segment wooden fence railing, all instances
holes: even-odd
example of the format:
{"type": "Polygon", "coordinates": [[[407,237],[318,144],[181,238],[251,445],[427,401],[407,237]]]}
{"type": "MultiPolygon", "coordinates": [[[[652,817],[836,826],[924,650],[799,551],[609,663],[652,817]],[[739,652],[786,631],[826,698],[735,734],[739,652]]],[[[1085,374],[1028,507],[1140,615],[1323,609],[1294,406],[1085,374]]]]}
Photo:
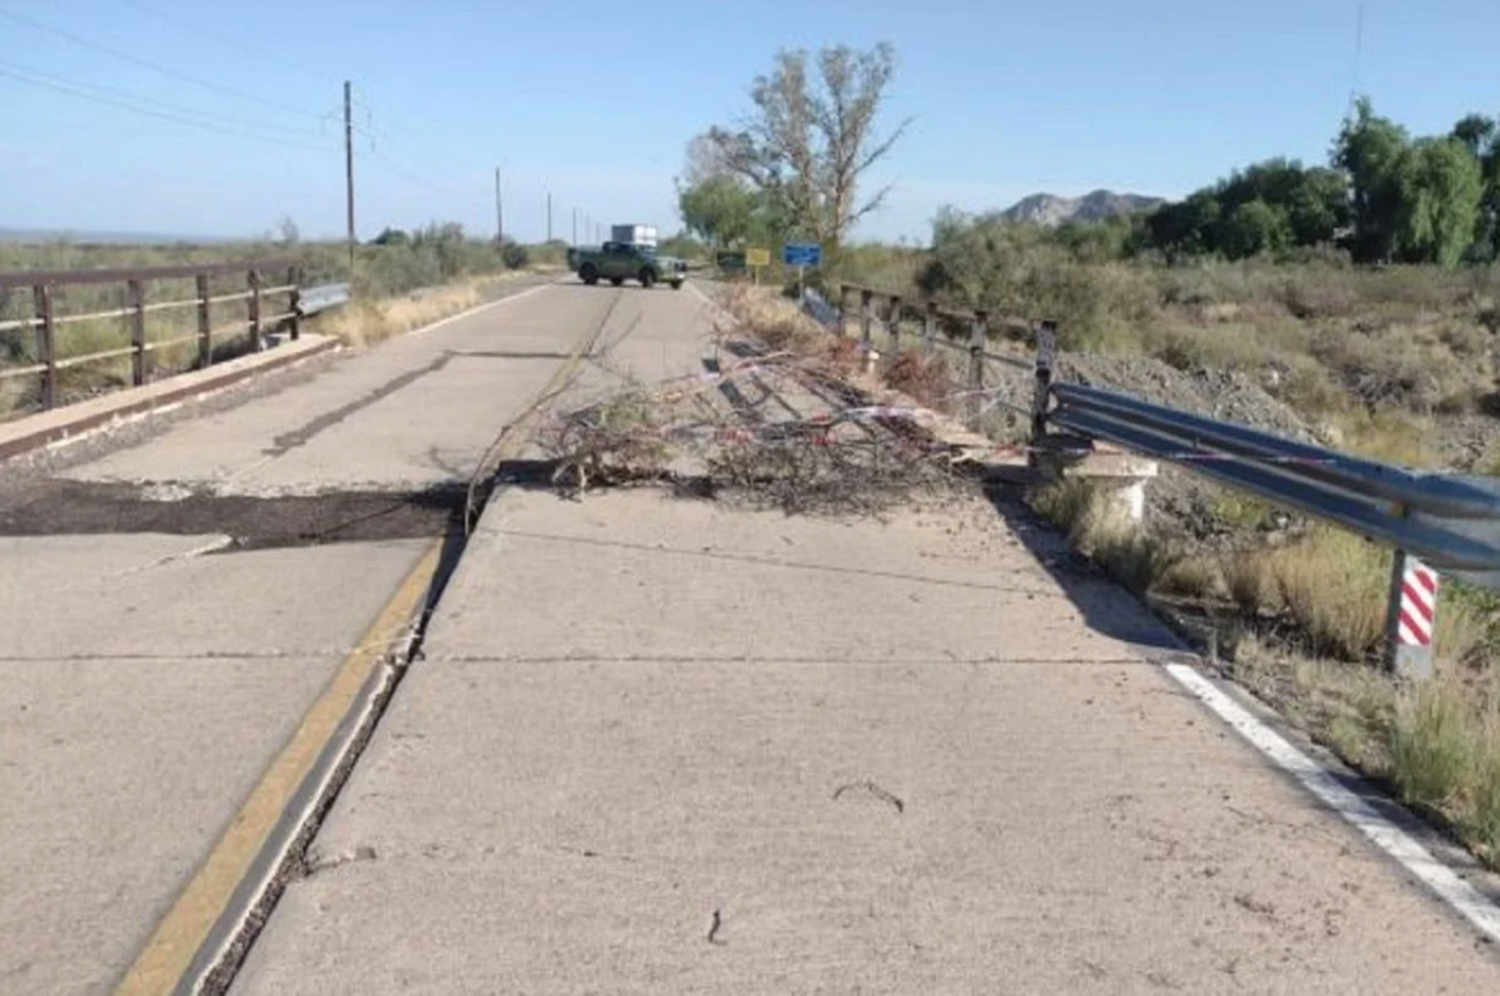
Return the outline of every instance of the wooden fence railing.
{"type": "Polygon", "coordinates": [[[0,301],[30,289],[31,314],[13,318],[0,310],[0,346],[8,347],[11,363],[0,352],[0,388],[8,381],[36,377],[39,387],[35,403],[45,410],[62,403],[59,386],[62,371],[130,360],[129,383],[139,387],[153,378],[156,357],[169,349],[181,353],[189,343],[197,344],[193,367],[209,366],[230,340],[245,336],[240,351],[259,350],[267,332],[283,326],[294,340],[298,337],[303,273],[296,262],[272,259],[220,264],[74,271],[28,271],[0,273],[0,301]],[[69,335],[85,328],[91,330],[90,341],[119,339],[105,348],[75,352],[69,335]],[[190,279],[195,287],[191,295],[156,301],[151,291],[165,282],[177,282],[182,292],[190,279]],[[74,293],[70,303],[83,305],[84,311],[62,307],[60,300],[77,288],[94,288],[102,293],[74,293]],[[124,288],[124,304],[100,309],[99,305],[124,288]]]}
{"type": "MultiPolygon", "coordinates": [[[[1036,374],[1040,392],[1025,405],[996,398],[992,402],[1032,418],[1035,431],[1040,431],[1040,413],[1047,383],[1034,355],[1025,356],[996,352],[990,348],[991,317],[985,310],[959,311],[942,307],[931,299],[916,307],[898,295],[852,284],[840,284],[837,307],[841,320],[856,315],[861,341],[866,349],[873,348],[875,328],[879,325],[891,354],[897,355],[908,340],[903,338],[904,324],[920,321],[919,344],[927,352],[943,349],[964,353],[968,356],[966,388],[972,400],[971,417],[977,414],[979,397],[985,389],[986,363],[994,362],[1036,374]],[[849,305],[857,297],[858,309],[851,312],[849,305]]],[[[1003,324],[1006,334],[1050,343],[1056,335],[1056,324],[1048,320],[1037,323],[1034,329],[1025,321],[1008,320],[1003,324]]],[[[1050,361],[1044,375],[1050,379],[1050,361]]]]}

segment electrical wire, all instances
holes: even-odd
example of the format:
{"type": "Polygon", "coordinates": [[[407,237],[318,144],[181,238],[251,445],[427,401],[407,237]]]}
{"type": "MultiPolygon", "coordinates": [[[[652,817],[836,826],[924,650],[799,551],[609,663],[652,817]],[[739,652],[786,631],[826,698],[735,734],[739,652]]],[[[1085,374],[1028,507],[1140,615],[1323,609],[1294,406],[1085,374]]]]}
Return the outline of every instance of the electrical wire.
{"type": "Polygon", "coordinates": [[[81,83],[8,62],[0,62],[0,75],[30,85],[135,113],[226,135],[323,153],[332,151],[332,147],[314,145],[275,135],[256,134],[230,127],[221,122],[196,112],[114,90],[81,83]]]}
{"type": "Polygon", "coordinates": [[[279,125],[204,110],[140,95],[114,87],[78,80],[12,61],[0,59],[0,66],[8,67],[12,72],[36,78],[33,82],[49,83],[72,90],[89,91],[105,95],[105,98],[158,109],[161,113],[204,121],[221,129],[230,124],[256,131],[278,133],[291,139],[306,139],[312,137],[305,133],[279,125]]]}
{"type": "Polygon", "coordinates": [[[227,48],[237,51],[249,61],[268,64],[303,75],[324,85],[330,85],[331,80],[296,63],[263,50],[253,51],[242,42],[204,29],[138,0],[119,0],[119,2],[174,26],[185,32],[198,35],[227,48]]]}
{"type": "Polygon", "coordinates": [[[256,103],[281,112],[319,119],[323,116],[311,111],[276,102],[143,59],[91,40],[66,30],[4,8],[0,8],[0,16],[33,29],[62,38],[72,43],[171,78],[239,99],[256,103]]]}

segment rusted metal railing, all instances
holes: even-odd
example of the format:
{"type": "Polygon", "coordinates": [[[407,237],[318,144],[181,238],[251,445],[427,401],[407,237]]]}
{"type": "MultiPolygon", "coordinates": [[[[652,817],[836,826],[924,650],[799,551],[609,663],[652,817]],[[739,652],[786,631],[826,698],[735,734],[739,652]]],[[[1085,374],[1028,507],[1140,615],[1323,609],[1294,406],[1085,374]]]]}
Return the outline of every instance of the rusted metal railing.
{"type": "Polygon", "coordinates": [[[197,343],[195,365],[202,368],[214,362],[216,346],[243,336],[248,351],[263,348],[267,332],[281,327],[294,340],[300,333],[303,270],[295,261],[272,259],[219,264],[73,271],[28,271],[0,273],[0,293],[30,289],[32,300],[31,316],[19,318],[0,318],[0,333],[32,332],[34,362],[0,367],[0,381],[38,378],[40,407],[49,410],[60,403],[59,373],[68,369],[130,358],[130,384],[139,387],[153,378],[153,354],[188,343],[197,343]],[[125,288],[125,307],[71,313],[59,307],[60,289],[86,285],[113,285],[125,288]],[[76,355],[66,348],[68,330],[76,325],[122,320],[121,345],[76,355]],[[194,309],[197,322],[185,321],[186,333],[157,338],[148,334],[151,315],[194,309]],[[193,280],[195,292],[191,298],[152,300],[152,285],[175,280],[193,280]],[[244,318],[214,327],[215,307],[244,301],[244,318]],[[215,278],[243,281],[243,288],[212,294],[215,278]]]}

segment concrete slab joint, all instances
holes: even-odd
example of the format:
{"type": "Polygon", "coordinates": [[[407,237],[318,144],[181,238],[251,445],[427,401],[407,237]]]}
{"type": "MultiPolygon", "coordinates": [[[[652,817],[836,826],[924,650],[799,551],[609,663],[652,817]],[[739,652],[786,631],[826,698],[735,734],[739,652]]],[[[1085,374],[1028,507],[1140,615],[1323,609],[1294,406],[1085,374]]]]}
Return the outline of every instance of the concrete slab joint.
{"type": "Polygon", "coordinates": [[[1159,464],[1155,460],[1122,451],[1102,443],[1077,437],[1057,435],[1042,438],[1034,452],[1035,468],[1043,481],[1082,480],[1093,486],[1100,511],[1120,525],[1139,526],[1144,518],[1147,482],[1159,476],[1159,464]]]}

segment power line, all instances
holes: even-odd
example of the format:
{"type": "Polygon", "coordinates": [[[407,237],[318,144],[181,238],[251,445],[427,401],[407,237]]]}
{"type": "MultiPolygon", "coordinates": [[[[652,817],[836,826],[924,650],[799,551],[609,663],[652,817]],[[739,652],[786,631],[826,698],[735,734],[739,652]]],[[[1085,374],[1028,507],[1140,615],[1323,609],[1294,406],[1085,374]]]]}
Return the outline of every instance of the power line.
{"type": "Polygon", "coordinates": [[[75,44],[107,55],[177,80],[240,99],[260,104],[279,111],[321,120],[322,116],[314,112],[269,100],[170,68],[129,54],[19,13],[0,7],[0,16],[40,31],[62,38],[75,44]]]}
{"type": "Polygon", "coordinates": [[[423,187],[433,192],[446,196],[454,196],[455,192],[448,188],[443,187],[427,179],[404,168],[377,149],[371,149],[370,157],[374,164],[385,171],[409,182],[423,187]]]}
{"type": "Polygon", "coordinates": [[[294,62],[262,50],[252,51],[242,42],[204,29],[138,0],[118,0],[123,3],[189,33],[196,34],[239,52],[251,61],[265,63],[298,73],[327,86],[331,79],[313,72],[294,62]]]}
{"type": "Polygon", "coordinates": [[[303,132],[280,125],[204,110],[140,95],[114,87],[77,80],[16,62],[0,59],[0,64],[8,67],[13,71],[74,90],[93,91],[114,99],[157,109],[171,115],[202,120],[221,128],[230,124],[257,131],[279,133],[294,139],[310,138],[303,132]]]}
{"type": "Polygon", "coordinates": [[[12,63],[0,63],[0,75],[41,88],[65,94],[76,98],[122,109],[134,113],[231,136],[279,144],[316,152],[327,152],[331,149],[273,135],[259,135],[231,128],[197,112],[159,109],[172,106],[88,84],[82,84],[12,63]],[[159,107],[148,106],[154,103],[159,107]]]}

